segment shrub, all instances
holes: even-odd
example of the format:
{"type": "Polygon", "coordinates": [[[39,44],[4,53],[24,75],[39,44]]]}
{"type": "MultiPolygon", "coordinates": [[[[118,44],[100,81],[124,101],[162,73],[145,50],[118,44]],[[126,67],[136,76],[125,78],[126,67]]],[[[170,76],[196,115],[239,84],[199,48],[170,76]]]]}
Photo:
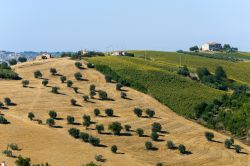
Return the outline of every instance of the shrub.
{"type": "Polygon", "coordinates": [[[134,113],[138,116],[136,117],[141,117],[142,116],[142,112],[144,112],[139,108],[134,108],[134,113]]]}
{"type": "Polygon", "coordinates": [[[112,81],[112,77],[110,76],[105,76],[105,78],[106,82],[111,83],[112,81]]]}
{"type": "Polygon", "coordinates": [[[88,142],[89,136],[89,134],[84,132],[80,132],[79,136],[82,141],[87,142],[88,142]]]}
{"type": "Polygon", "coordinates": [[[8,147],[10,147],[11,150],[19,150],[19,148],[17,144],[13,143],[9,144],[8,147]]]}
{"type": "Polygon", "coordinates": [[[64,83],[66,80],[67,79],[66,76],[62,76],[60,77],[61,83],[64,83]]]}
{"type": "Polygon", "coordinates": [[[162,128],[161,124],[157,122],[156,122],[152,124],[152,132],[160,132],[162,128]]]}
{"type": "Polygon", "coordinates": [[[114,112],[113,109],[105,109],[105,112],[107,116],[112,117],[114,112]]]}
{"type": "Polygon", "coordinates": [[[148,142],[145,142],[145,146],[146,150],[150,150],[153,149],[153,145],[150,141],[146,141],[148,142]]]}
{"type": "Polygon", "coordinates": [[[144,130],[140,128],[138,128],[137,127],[136,132],[139,136],[140,137],[142,137],[144,133],[144,130]]]}
{"type": "Polygon", "coordinates": [[[77,80],[81,80],[82,78],[82,74],[79,72],[78,72],[74,74],[75,79],[77,80]]]}
{"type": "Polygon", "coordinates": [[[241,151],[241,147],[239,145],[235,145],[235,149],[236,153],[240,153],[241,151]]]}
{"type": "Polygon", "coordinates": [[[17,60],[15,59],[10,59],[9,62],[10,65],[13,66],[11,65],[16,65],[17,64],[17,60]]]}
{"type": "Polygon", "coordinates": [[[67,87],[72,87],[73,83],[71,80],[67,80],[67,87]]]}
{"type": "Polygon", "coordinates": [[[90,97],[93,99],[96,94],[97,93],[93,90],[92,89],[89,93],[90,97]]]}
{"type": "Polygon", "coordinates": [[[108,128],[110,128],[108,129],[112,131],[114,135],[119,135],[123,127],[122,127],[121,123],[117,122],[112,122],[114,123],[110,124],[108,128]]]}
{"type": "Polygon", "coordinates": [[[100,139],[92,136],[89,136],[88,141],[91,145],[95,146],[99,146],[100,144],[100,139]]]}
{"type": "Polygon", "coordinates": [[[51,92],[55,94],[58,94],[59,92],[58,93],[59,87],[54,86],[53,88],[52,86],[51,92]]]}
{"type": "Polygon", "coordinates": [[[87,130],[88,128],[91,124],[91,122],[89,121],[83,121],[83,126],[87,127],[86,128],[87,130]]]}
{"type": "Polygon", "coordinates": [[[33,112],[29,112],[28,114],[28,118],[31,120],[32,120],[36,117],[35,116],[33,112]]]}
{"type": "Polygon", "coordinates": [[[180,144],[178,147],[178,149],[181,154],[185,154],[186,152],[186,147],[184,145],[180,144]]]}
{"type": "Polygon", "coordinates": [[[213,137],[214,139],[214,134],[211,132],[205,132],[205,136],[208,141],[212,141],[213,137]]]}
{"type": "Polygon", "coordinates": [[[96,108],[95,110],[94,108],[94,112],[95,116],[99,116],[100,114],[100,110],[96,108]]]}
{"type": "Polygon", "coordinates": [[[80,69],[82,67],[82,63],[80,62],[75,62],[75,66],[80,69]]]}
{"type": "Polygon", "coordinates": [[[95,66],[95,65],[91,63],[87,63],[87,67],[90,68],[94,68],[95,66]]]}
{"type": "Polygon", "coordinates": [[[37,78],[41,78],[42,76],[42,74],[40,70],[38,70],[34,72],[34,77],[37,78]]]}
{"type": "Polygon", "coordinates": [[[17,160],[15,162],[17,166],[30,166],[31,164],[30,165],[31,159],[29,158],[23,158],[22,156],[18,156],[17,160]]]}
{"type": "Polygon", "coordinates": [[[175,143],[174,145],[173,141],[169,140],[167,142],[167,148],[170,149],[174,149],[175,147],[175,143]]]}
{"type": "Polygon", "coordinates": [[[46,79],[42,81],[42,84],[45,86],[49,85],[48,84],[48,80],[46,79]]]}
{"type": "Polygon", "coordinates": [[[96,90],[96,86],[93,84],[91,84],[89,88],[89,91],[95,91],[96,90]]]}
{"type": "Polygon", "coordinates": [[[116,90],[122,90],[120,89],[124,86],[122,84],[118,83],[116,85],[116,90]]]}
{"type": "Polygon", "coordinates": [[[27,61],[27,58],[22,56],[23,57],[20,57],[19,56],[18,61],[22,63],[27,61]]]}
{"type": "Polygon", "coordinates": [[[23,80],[22,83],[23,87],[28,87],[29,83],[29,81],[27,80],[23,80]]]}
{"type": "Polygon", "coordinates": [[[53,118],[50,118],[46,120],[46,124],[50,125],[48,126],[51,127],[55,125],[55,122],[53,118]]]}
{"type": "Polygon", "coordinates": [[[50,68],[50,72],[52,75],[56,75],[57,74],[57,70],[54,68],[50,68]]]}
{"type": "Polygon", "coordinates": [[[148,109],[147,108],[146,113],[150,119],[151,118],[154,117],[155,113],[155,111],[150,109],[148,109]]]}
{"type": "Polygon", "coordinates": [[[151,134],[151,138],[153,141],[157,141],[159,137],[160,136],[156,133],[158,132],[152,132],[151,134]]]}
{"type": "Polygon", "coordinates": [[[103,156],[101,155],[95,155],[95,160],[99,162],[102,162],[103,160],[103,156]]]}
{"type": "Polygon", "coordinates": [[[111,146],[111,151],[114,153],[116,153],[118,149],[116,145],[112,145],[114,146],[111,146]]]}
{"type": "Polygon", "coordinates": [[[8,121],[4,116],[0,115],[0,124],[8,124],[9,122],[8,121]]]}
{"type": "Polygon", "coordinates": [[[4,99],[4,103],[8,106],[12,104],[10,103],[12,103],[10,97],[9,99],[8,97],[4,99]]]}
{"type": "Polygon", "coordinates": [[[70,128],[68,131],[68,132],[71,136],[75,138],[79,138],[79,136],[80,130],[75,128],[70,128]]]}
{"type": "Polygon", "coordinates": [[[124,127],[127,132],[129,132],[131,128],[131,126],[129,125],[125,125],[124,127]]]}
{"type": "Polygon", "coordinates": [[[78,93],[78,89],[80,88],[77,87],[73,87],[74,92],[77,93],[78,93]]]}
{"type": "Polygon", "coordinates": [[[4,105],[0,100],[0,108],[3,108],[4,106],[4,105]]]}
{"type": "Polygon", "coordinates": [[[88,102],[89,100],[89,96],[88,95],[84,95],[83,98],[85,102],[88,102]]]}
{"type": "Polygon", "coordinates": [[[67,116],[67,123],[70,124],[74,124],[75,118],[72,116],[67,116]]]}
{"type": "Polygon", "coordinates": [[[99,93],[99,97],[101,100],[105,100],[109,98],[108,97],[107,92],[99,90],[101,91],[97,92],[99,93]]]}
{"type": "Polygon", "coordinates": [[[125,92],[121,92],[121,98],[126,99],[127,98],[127,94],[125,92]]]}
{"type": "Polygon", "coordinates": [[[184,66],[180,67],[177,72],[179,74],[185,76],[189,76],[190,73],[189,70],[185,64],[184,66]]]}
{"type": "Polygon", "coordinates": [[[226,148],[230,148],[233,144],[231,140],[230,139],[226,139],[224,143],[224,145],[226,148]]]}
{"type": "Polygon", "coordinates": [[[57,113],[55,111],[51,110],[50,112],[49,110],[49,114],[50,118],[56,119],[57,117],[57,113]]]}
{"type": "Polygon", "coordinates": [[[6,151],[5,149],[2,153],[8,157],[13,157],[13,154],[11,150],[6,149],[6,151]]]}
{"type": "Polygon", "coordinates": [[[102,124],[98,124],[100,125],[96,125],[96,130],[99,132],[97,133],[102,133],[103,130],[104,132],[104,125],[102,124]]]}
{"type": "Polygon", "coordinates": [[[76,106],[77,105],[77,101],[75,99],[71,99],[71,101],[70,99],[71,105],[76,106]]]}

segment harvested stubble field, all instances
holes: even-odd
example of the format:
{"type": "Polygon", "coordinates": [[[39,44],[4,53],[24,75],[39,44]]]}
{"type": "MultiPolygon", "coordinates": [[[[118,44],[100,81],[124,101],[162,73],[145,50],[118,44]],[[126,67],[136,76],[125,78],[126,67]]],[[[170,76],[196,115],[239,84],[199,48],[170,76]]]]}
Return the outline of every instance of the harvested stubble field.
{"type": "MultiPolygon", "coordinates": [[[[53,166],[77,166],[94,160],[96,154],[102,154],[106,161],[100,165],[121,166],[137,166],[156,165],[156,163],[161,162],[165,165],[188,165],[192,166],[197,165],[240,165],[238,166],[250,165],[249,147],[236,140],[235,143],[241,145],[244,153],[238,154],[232,149],[226,149],[223,142],[228,137],[214,131],[216,142],[207,142],[204,136],[204,132],[209,130],[204,127],[177,115],[168,108],[151,97],[127,87],[123,88],[126,92],[131,100],[121,99],[120,92],[116,90],[114,83],[106,83],[104,76],[94,69],[90,69],[78,70],[74,65],[74,61],[64,58],[41,61],[34,61],[15,66],[15,70],[22,78],[30,81],[29,88],[23,88],[20,81],[0,80],[0,99],[2,102],[5,97],[9,97],[16,105],[0,111],[11,123],[6,125],[0,125],[0,150],[3,151],[9,143],[17,143],[21,149],[20,151],[14,151],[15,156],[21,154],[21,156],[30,157],[33,163],[49,162],[53,166]],[[110,135],[107,126],[113,121],[118,121],[123,125],[128,124],[132,126],[132,130],[139,128],[144,129],[146,137],[138,137],[136,133],[132,131],[130,137],[127,133],[120,136],[110,135]],[[73,127],[77,128],[101,139],[102,147],[94,147],[91,145],[75,139],[69,135],[67,130],[73,127]],[[76,122],[81,123],[83,114],[91,115],[91,120],[97,124],[104,124],[106,134],[99,134],[94,129],[96,125],[91,125],[87,131],[83,125],[68,125],[66,119],[67,115],[75,116],[76,122]],[[154,145],[159,150],[153,151],[146,151],[144,145],[145,141],[150,140],[151,126],[152,122],[158,122],[162,124],[163,130],[167,132],[161,134],[160,141],[156,142],[152,141],[154,145]],[[42,120],[45,124],[49,110],[55,110],[61,119],[56,121],[57,128],[51,128],[46,125],[39,125],[34,121],[30,121],[27,117],[28,112],[33,112],[37,118],[42,120]],[[88,95],[90,84],[95,84],[98,90],[103,90],[107,91],[109,97],[114,100],[104,101],[98,100],[98,98],[89,100],[92,102],[83,102],[82,95],[88,95]],[[52,67],[56,68],[58,72],[74,82],[74,86],[79,87],[79,94],[74,93],[73,89],[68,87],[60,81],[59,76],[52,76],[48,70],[52,67]],[[155,118],[139,118],[134,115],[133,110],[136,107],[154,109],[156,113],[155,118]],[[166,147],[166,140],[172,140],[176,145],[183,144],[191,154],[187,155],[181,155],[178,150],[168,150],[166,147]],[[109,108],[113,108],[115,117],[95,117],[93,111],[96,107],[101,110],[101,115],[105,115],[104,109],[109,108]],[[33,74],[35,70],[39,70],[43,73],[43,77],[49,80],[48,88],[42,85],[42,79],[35,79],[33,74]],[[76,81],[73,74],[79,70],[88,81],[76,81]],[[60,94],[55,94],[51,93],[51,86],[58,86],[60,94]],[[110,151],[110,147],[115,144],[118,148],[118,154],[114,154],[110,151]],[[69,103],[72,98],[76,99],[79,106],[73,106],[69,103]]],[[[5,160],[8,166],[14,165],[15,158],[7,158],[1,152],[0,159],[5,160]]],[[[121,133],[126,133],[124,129],[121,133]]]]}

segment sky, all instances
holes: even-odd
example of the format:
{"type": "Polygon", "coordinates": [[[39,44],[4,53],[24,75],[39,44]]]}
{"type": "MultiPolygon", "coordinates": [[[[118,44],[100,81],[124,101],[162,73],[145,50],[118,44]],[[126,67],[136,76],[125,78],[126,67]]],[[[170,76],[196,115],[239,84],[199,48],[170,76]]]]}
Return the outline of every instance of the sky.
{"type": "Polygon", "coordinates": [[[199,46],[205,42],[212,41],[223,43],[228,43],[242,51],[250,51],[250,0],[0,0],[0,50],[17,51],[33,50],[34,51],[75,51],[84,49],[100,51],[125,50],[154,50],[175,51],[180,49],[187,50],[190,46],[197,45],[199,46]]]}

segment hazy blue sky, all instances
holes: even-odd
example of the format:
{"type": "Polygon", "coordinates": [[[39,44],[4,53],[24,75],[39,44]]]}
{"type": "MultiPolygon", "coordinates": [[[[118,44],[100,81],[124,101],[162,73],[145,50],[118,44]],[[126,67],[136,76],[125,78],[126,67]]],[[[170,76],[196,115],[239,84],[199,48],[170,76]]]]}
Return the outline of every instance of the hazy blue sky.
{"type": "Polygon", "coordinates": [[[79,50],[84,48],[98,50],[104,50],[109,46],[109,50],[114,49],[142,49],[165,50],[174,51],[178,49],[186,49],[195,44],[199,45],[207,41],[217,41],[223,43],[229,43],[245,51],[250,51],[250,0],[0,0],[0,50],[6,50],[21,51],[25,50],[46,51],[72,51],[79,50]]]}

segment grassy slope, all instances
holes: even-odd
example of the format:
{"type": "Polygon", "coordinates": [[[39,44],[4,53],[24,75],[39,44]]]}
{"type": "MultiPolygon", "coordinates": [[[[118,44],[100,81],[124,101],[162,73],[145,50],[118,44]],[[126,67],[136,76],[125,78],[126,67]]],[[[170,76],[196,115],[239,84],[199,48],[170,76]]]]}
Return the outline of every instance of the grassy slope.
{"type": "MultiPolygon", "coordinates": [[[[242,83],[250,85],[250,62],[236,62],[238,63],[208,58],[199,57],[197,56],[187,55],[175,53],[162,52],[152,51],[147,51],[145,56],[152,58],[157,62],[158,61],[163,61],[169,63],[173,65],[179,65],[180,63],[180,55],[182,55],[182,65],[186,65],[191,68],[195,69],[198,67],[206,67],[212,72],[216,71],[215,70],[216,66],[221,65],[226,71],[229,77],[233,79],[242,83]]],[[[135,51],[136,56],[142,56],[146,53],[143,51],[135,51]]],[[[249,56],[249,53],[239,53],[243,56],[249,56]]]]}
{"type": "MultiPolygon", "coordinates": [[[[141,84],[145,86],[148,90],[148,94],[154,97],[164,104],[166,105],[176,112],[182,115],[188,116],[192,116],[192,110],[194,106],[202,101],[211,101],[215,98],[217,98],[223,94],[223,92],[213,89],[178,75],[172,71],[178,68],[177,64],[171,64],[165,61],[164,57],[156,57],[154,61],[145,61],[141,58],[117,57],[97,57],[88,59],[91,63],[106,65],[113,69],[117,74],[133,83],[133,82],[141,84]]],[[[173,60],[174,62],[174,57],[170,56],[173,60]]]]}

